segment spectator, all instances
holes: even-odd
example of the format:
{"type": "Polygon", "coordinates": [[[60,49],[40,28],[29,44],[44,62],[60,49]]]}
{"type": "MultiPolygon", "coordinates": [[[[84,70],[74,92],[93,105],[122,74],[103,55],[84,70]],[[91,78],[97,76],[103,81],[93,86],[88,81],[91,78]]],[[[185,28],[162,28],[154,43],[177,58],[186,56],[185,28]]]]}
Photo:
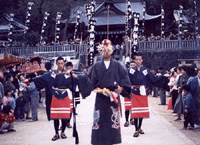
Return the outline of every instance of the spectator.
{"type": "Polygon", "coordinates": [[[177,113],[178,115],[177,119],[174,120],[176,121],[181,120],[181,114],[183,114],[183,108],[182,93],[182,86],[186,84],[189,78],[189,77],[186,72],[187,68],[186,66],[182,66],[181,68],[180,66],[181,74],[183,75],[180,75],[177,83],[178,92],[178,96],[175,103],[174,108],[174,113],[177,113]]]}
{"type": "MultiPolygon", "coordinates": [[[[6,93],[9,89],[13,94],[16,92],[16,88],[12,82],[13,82],[13,76],[10,74],[9,73],[6,77],[6,81],[4,85],[4,90],[6,93]]],[[[15,96],[14,95],[14,97],[15,97],[15,96]]]]}
{"type": "Polygon", "coordinates": [[[170,92],[172,99],[172,106],[174,109],[174,105],[178,96],[177,81],[176,77],[177,79],[177,74],[174,70],[171,74],[170,81],[168,84],[170,88],[170,92]]]}
{"type": "Polygon", "coordinates": [[[198,104],[198,98],[199,100],[198,96],[199,96],[198,92],[199,86],[198,79],[196,75],[197,75],[195,68],[197,66],[190,66],[189,68],[188,66],[187,73],[189,77],[189,81],[188,79],[187,84],[189,85],[190,89],[190,93],[191,93],[194,100],[195,105],[194,103],[195,108],[194,113],[194,122],[196,127],[198,123],[198,110],[197,112],[198,104]]]}
{"type": "MultiPolygon", "coordinates": [[[[160,102],[159,106],[160,105],[166,105],[166,90],[162,88],[159,88],[160,102]]],[[[166,74],[163,67],[159,67],[158,69],[158,73],[160,73],[162,75],[166,74]]]]}
{"type": "Polygon", "coordinates": [[[3,134],[4,133],[3,130],[6,129],[9,131],[7,132],[15,132],[17,131],[12,128],[14,128],[14,124],[15,118],[13,113],[13,109],[12,111],[11,106],[7,105],[5,107],[4,105],[2,112],[0,112],[0,134],[3,134]]]}
{"type": "Polygon", "coordinates": [[[8,88],[5,93],[5,95],[2,100],[3,104],[3,106],[10,105],[12,110],[14,111],[15,109],[15,100],[12,93],[11,89],[9,90],[8,88]]]}
{"type": "MultiPolygon", "coordinates": [[[[153,97],[158,97],[158,87],[154,86],[152,86],[153,88],[152,87],[153,97]]],[[[156,75],[156,71],[157,70],[153,69],[151,70],[152,74],[156,75]]]]}
{"type": "Polygon", "coordinates": [[[1,111],[1,107],[3,104],[2,100],[4,95],[4,90],[3,85],[0,81],[0,109],[1,111]]]}
{"type": "Polygon", "coordinates": [[[28,89],[30,93],[31,103],[31,107],[32,117],[32,121],[38,121],[38,112],[39,98],[39,94],[38,90],[37,90],[35,85],[34,84],[32,80],[35,76],[36,77],[37,76],[33,73],[30,74],[26,77],[28,78],[30,83],[27,87],[27,89],[28,89]]]}
{"type": "Polygon", "coordinates": [[[23,74],[21,74],[18,76],[20,83],[19,87],[19,91],[22,91],[23,93],[23,95],[26,101],[25,108],[26,119],[32,119],[30,116],[30,99],[31,101],[30,97],[30,93],[27,89],[26,86],[29,85],[29,82],[26,82],[25,84],[26,79],[25,78],[25,74],[21,73],[23,74]]]}
{"type": "Polygon", "coordinates": [[[190,86],[186,84],[186,86],[185,84],[182,88],[183,92],[184,110],[184,127],[180,129],[183,130],[187,130],[188,124],[189,122],[191,127],[188,129],[193,130],[194,130],[194,118],[195,104],[194,100],[190,91],[190,86]]]}
{"type": "Polygon", "coordinates": [[[23,93],[24,92],[20,91],[18,93],[18,98],[16,100],[16,105],[18,121],[21,119],[23,120],[21,121],[25,121],[25,108],[26,100],[23,95],[23,93]]]}
{"type": "Polygon", "coordinates": [[[20,72],[21,71],[17,70],[14,72],[13,82],[12,82],[16,89],[19,90],[19,83],[18,76],[20,72]]]}

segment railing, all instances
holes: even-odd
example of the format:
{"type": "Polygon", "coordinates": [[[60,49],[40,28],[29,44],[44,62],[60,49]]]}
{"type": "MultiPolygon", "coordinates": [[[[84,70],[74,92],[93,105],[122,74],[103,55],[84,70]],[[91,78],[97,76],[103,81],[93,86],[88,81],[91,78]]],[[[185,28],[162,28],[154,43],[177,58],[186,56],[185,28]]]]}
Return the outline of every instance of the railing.
{"type": "Polygon", "coordinates": [[[167,51],[171,50],[169,51],[187,50],[195,50],[200,49],[200,39],[195,39],[197,40],[163,40],[150,42],[148,41],[140,41],[139,44],[139,51],[167,51]]]}
{"type": "MultiPolygon", "coordinates": [[[[55,53],[68,55],[71,56],[76,56],[79,52],[80,51],[80,54],[87,54],[87,45],[81,45],[81,47],[77,44],[70,44],[66,45],[61,45],[47,46],[27,47],[16,47],[0,48],[0,53],[7,53],[17,55],[24,57],[28,57],[38,55],[52,56],[50,55],[55,53]]],[[[140,41],[139,44],[139,50],[140,52],[157,51],[157,52],[162,51],[170,51],[189,50],[196,50],[200,49],[200,39],[195,39],[197,40],[170,40],[150,41],[140,41]]]]}

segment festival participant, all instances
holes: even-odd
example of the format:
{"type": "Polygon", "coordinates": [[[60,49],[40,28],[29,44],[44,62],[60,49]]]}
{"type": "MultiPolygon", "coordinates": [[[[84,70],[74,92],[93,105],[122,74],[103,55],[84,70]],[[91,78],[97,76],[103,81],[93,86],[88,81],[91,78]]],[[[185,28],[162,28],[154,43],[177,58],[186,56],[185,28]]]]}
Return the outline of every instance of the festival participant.
{"type": "Polygon", "coordinates": [[[94,115],[94,120],[92,128],[92,135],[91,144],[96,145],[106,145],[117,144],[121,143],[120,119],[119,108],[119,103],[117,103],[115,95],[121,95],[125,97],[130,96],[131,87],[129,79],[127,73],[123,67],[118,62],[111,58],[111,55],[113,51],[112,44],[110,40],[107,39],[102,41],[102,42],[98,47],[99,52],[103,56],[102,60],[96,63],[88,69],[88,74],[81,74],[79,75],[73,74],[73,77],[78,78],[80,91],[83,97],[84,98],[90,95],[91,91],[95,89],[98,92],[96,96],[94,115]]]}
{"type": "MultiPolygon", "coordinates": [[[[79,103],[80,105],[80,97],[79,92],[78,85],[76,86],[75,95],[75,102],[76,108],[79,103]]],[[[67,62],[65,65],[67,71],[73,71],[73,63],[71,62],[67,62]]]]}
{"type": "Polygon", "coordinates": [[[64,132],[66,128],[67,123],[69,123],[69,120],[72,109],[72,104],[71,97],[69,89],[72,89],[71,78],[62,73],[66,72],[66,70],[64,68],[64,60],[62,57],[58,57],[56,61],[56,64],[58,68],[56,71],[48,72],[44,74],[41,76],[34,78],[33,81],[35,84],[38,90],[40,90],[45,87],[45,88],[49,88],[48,89],[52,95],[51,107],[50,114],[50,119],[54,120],[54,123],[55,135],[52,139],[52,141],[55,141],[60,138],[59,133],[59,119],[61,119],[62,125],[61,137],[62,139],[66,139],[67,137],[64,132]]]}
{"type": "Polygon", "coordinates": [[[149,83],[156,86],[160,85],[160,87],[164,88],[168,88],[167,84],[168,82],[168,78],[162,76],[162,75],[159,77],[157,77],[153,74],[152,74],[150,70],[142,66],[142,64],[143,60],[141,55],[138,54],[134,56],[135,58],[135,60],[136,66],[132,68],[129,68],[128,73],[132,86],[132,100],[131,98],[132,106],[132,116],[130,117],[134,118],[135,130],[133,137],[138,137],[140,133],[141,134],[144,134],[143,130],[141,129],[143,118],[148,118],[149,116],[148,98],[147,98],[145,86],[149,83]]]}
{"type": "MultiPolygon", "coordinates": [[[[125,113],[125,117],[126,123],[125,121],[124,127],[128,127],[129,126],[129,122],[128,119],[129,121],[129,116],[131,112],[131,105],[132,107],[131,103],[131,99],[126,97],[124,99],[125,113]]],[[[129,65],[130,68],[137,66],[136,65],[134,61],[131,61],[129,65]]],[[[133,125],[134,125],[134,123],[133,119],[130,119],[130,124],[133,125]]]]}

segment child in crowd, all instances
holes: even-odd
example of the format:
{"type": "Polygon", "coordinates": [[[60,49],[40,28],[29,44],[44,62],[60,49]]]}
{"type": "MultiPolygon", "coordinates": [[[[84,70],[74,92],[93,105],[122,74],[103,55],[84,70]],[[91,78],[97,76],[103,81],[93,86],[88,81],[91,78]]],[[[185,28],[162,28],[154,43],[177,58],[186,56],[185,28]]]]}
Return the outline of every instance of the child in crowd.
{"type": "Polygon", "coordinates": [[[190,126],[192,127],[188,128],[188,129],[193,130],[194,130],[194,117],[195,105],[194,100],[191,93],[190,92],[190,86],[186,84],[186,86],[185,84],[182,88],[183,92],[183,103],[184,107],[183,105],[184,111],[184,127],[180,129],[183,130],[187,130],[188,125],[190,122],[190,126]]]}
{"type": "Polygon", "coordinates": [[[12,110],[14,111],[15,109],[15,100],[13,96],[12,90],[10,89],[9,89],[5,91],[5,95],[2,100],[3,104],[3,106],[10,105],[12,110]]]}
{"type": "Polygon", "coordinates": [[[21,121],[25,121],[25,108],[26,100],[23,95],[23,93],[24,92],[20,91],[19,90],[18,97],[16,100],[16,105],[18,121],[21,119],[23,120],[21,121]]]}
{"type": "Polygon", "coordinates": [[[14,123],[15,119],[13,111],[10,105],[6,105],[5,107],[4,105],[2,112],[0,114],[0,134],[3,134],[4,133],[3,130],[6,129],[9,131],[7,132],[15,132],[17,131],[13,129],[14,127],[14,123]]]}

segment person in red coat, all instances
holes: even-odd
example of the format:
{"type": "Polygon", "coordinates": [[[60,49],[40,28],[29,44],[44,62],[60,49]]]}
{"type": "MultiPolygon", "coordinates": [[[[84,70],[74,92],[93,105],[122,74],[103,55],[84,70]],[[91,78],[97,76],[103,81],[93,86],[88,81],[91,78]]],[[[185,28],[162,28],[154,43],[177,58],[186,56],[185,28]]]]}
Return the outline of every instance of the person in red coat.
{"type": "Polygon", "coordinates": [[[7,132],[15,132],[17,131],[13,129],[14,127],[14,121],[16,120],[14,116],[13,109],[12,111],[11,106],[7,105],[5,107],[4,105],[2,112],[0,114],[0,134],[3,134],[4,133],[3,130],[6,129],[9,131],[7,132]]]}

